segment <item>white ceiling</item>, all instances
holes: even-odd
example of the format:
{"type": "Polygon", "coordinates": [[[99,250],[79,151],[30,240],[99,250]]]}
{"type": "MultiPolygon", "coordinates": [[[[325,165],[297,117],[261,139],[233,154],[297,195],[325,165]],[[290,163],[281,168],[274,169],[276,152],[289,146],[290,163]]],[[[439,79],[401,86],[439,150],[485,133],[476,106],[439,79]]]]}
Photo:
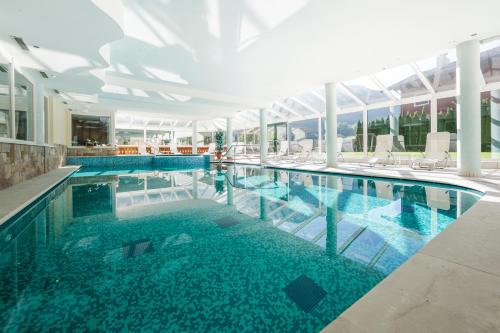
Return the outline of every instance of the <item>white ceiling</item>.
{"type": "Polygon", "coordinates": [[[496,0],[426,0],[412,1],[390,0],[353,0],[349,1],[311,0],[61,0],[42,1],[38,0],[5,1],[0,4],[0,44],[4,57],[15,56],[17,66],[38,80],[40,76],[36,71],[43,70],[56,76],[42,81],[46,87],[70,93],[91,94],[98,108],[164,113],[170,117],[201,119],[224,117],[244,108],[269,107],[273,100],[307,91],[326,82],[350,80],[394,66],[439,54],[476,34],[480,40],[500,35],[500,1],[496,0]],[[21,36],[30,47],[30,52],[21,51],[12,40],[11,35],[21,36]]]}

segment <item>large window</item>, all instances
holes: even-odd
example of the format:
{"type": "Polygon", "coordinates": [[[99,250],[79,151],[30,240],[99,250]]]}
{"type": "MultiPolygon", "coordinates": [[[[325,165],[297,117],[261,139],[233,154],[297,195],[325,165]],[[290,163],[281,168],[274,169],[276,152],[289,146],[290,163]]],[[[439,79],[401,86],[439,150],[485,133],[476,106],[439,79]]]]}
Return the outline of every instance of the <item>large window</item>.
{"type": "Polygon", "coordinates": [[[15,115],[16,139],[21,140],[33,140],[33,85],[21,74],[16,71],[15,74],[15,109],[16,107],[15,115]]]}
{"type": "Polygon", "coordinates": [[[72,146],[96,146],[109,145],[110,121],[110,117],[80,115],[72,114],[72,146]]]}
{"type": "Polygon", "coordinates": [[[425,151],[426,141],[427,135],[430,131],[430,101],[401,105],[401,112],[398,118],[399,128],[399,135],[404,138],[404,143],[405,151],[410,152],[421,152],[425,151]]]}
{"type": "Polygon", "coordinates": [[[375,151],[376,143],[376,136],[379,135],[390,134],[390,125],[389,108],[381,108],[381,109],[368,110],[368,152],[372,152],[375,151]]]}
{"type": "Polygon", "coordinates": [[[457,146],[457,124],[456,120],[457,112],[457,104],[456,97],[437,99],[437,126],[438,132],[450,132],[451,134],[450,152],[456,152],[457,146]]]}
{"type": "MultiPolygon", "coordinates": [[[[318,140],[319,136],[318,125],[318,118],[309,119],[290,123],[290,132],[291,138],[289,139],[293,142],[296,142],[307,139],[313,139],[313,149],[316,150],[318,149],[318,140]]],[[[292,152],[295,152],[296,147],[292,144],[292,152]]]]}
{"type": "Polygon", "coordinates": [[[10,131],[9,119],[10,97],[9,84],[8,65],[0,64],[0,137],[10,137],[9,131],[10,131]]]}
{"type": "Polygon", "coordinates": [[[346,113],[338,115],[337,122],[337,136],[343,138],[342,150],[344,157],[346,154],[353,153],[352,155],[360,155],[363,151],[363,112],[346,113]]]}

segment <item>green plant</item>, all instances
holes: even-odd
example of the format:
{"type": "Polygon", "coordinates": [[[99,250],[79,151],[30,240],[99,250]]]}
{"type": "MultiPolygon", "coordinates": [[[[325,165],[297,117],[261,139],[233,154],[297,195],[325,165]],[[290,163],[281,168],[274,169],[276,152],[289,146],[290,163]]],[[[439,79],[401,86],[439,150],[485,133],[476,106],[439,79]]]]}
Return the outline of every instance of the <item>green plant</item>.
{"type": "Polygon", "coordinates": [[[219,131],[216,132],[215,135],[216,151],[221,152],[223,151],[224,147],[224,132],[219,130],[219,131]]]}

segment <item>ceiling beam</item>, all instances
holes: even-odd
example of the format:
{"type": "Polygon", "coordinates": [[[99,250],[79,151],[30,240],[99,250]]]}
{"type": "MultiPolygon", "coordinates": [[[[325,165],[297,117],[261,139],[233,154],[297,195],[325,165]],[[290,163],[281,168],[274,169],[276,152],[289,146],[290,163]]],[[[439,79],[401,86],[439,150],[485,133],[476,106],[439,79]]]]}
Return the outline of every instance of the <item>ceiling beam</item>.
{"type": "Polygon", "coordinates": [[[376,76],[372,74],[372,75],[369,76],[370,80],[378,86],[383,92],[391,101],[395,102],[399,100],[396,96],[385,87],[376,76]]]}
{"type": "Polygon", "coordinates": [[[415,73],[428,91],[432,94],[433,94],[437,93],[432,84],[422,72],[418,67],[419,66],[415,63],[410,63],[410,65],[415,73]]]}
{"type": "Polygon", "coordinates": [[[298,117],[302,117],[304,115],[302,115],[288,106],[282,103],[277,101],[275,104],[284,109],[288,111],[294,115],[298,117]]]}
{"type": "Polygon", "coordinates": [[[326,101],[325,97],[324,97],[319,93],[317,91],[313,91],[311,92],[312,94],[313,95],[319,99],[323,102],[327,102],[326,101]]]}
{"type": "Polygon", "coordinates": [[[368,104],[360,98],[349,88],[343,83],[339,83],[338,86],[339,86],[344,90],[347,95],[357,103],[362,106],[366,106],[368,104]]]}
{"type": "Polygon", "coordinates": [[[308,104],[304,102],[298,98],[294,97],[290,98],[295,102],[302,106],[308,110],[316,114],[317,114],[321,115],[322,113],[321,111],[316,109],[308,104]]]}

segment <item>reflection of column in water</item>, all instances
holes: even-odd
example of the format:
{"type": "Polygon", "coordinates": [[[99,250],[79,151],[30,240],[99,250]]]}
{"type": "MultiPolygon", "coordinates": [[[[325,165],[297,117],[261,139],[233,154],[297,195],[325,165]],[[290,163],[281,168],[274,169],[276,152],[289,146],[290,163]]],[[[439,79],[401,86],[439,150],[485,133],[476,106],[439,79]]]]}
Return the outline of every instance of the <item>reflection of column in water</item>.
{"type": "Polygon", "coordinates": [[[368,217],[369,206],[368,201],[368,180],[364,179],[363,182],[363,219],[366,221],[368,217]]]}
{"type": "Polygon", "coordinates": [[[111,188],[111,199],[112,213],[115,218],[116,218],[116,204],[117,200],[116,193],[116,189],[118,186],[118,182],[117,180],[115,180],[110,183],[111,188]]]}
{"type": "Polygon", "coordinates": [[[192,191],[193,199],[198,199],[198,174],[195,170],[192,174],[192,191]]]}
{"type": "Polygon", "coordinates": [[[329,256],[337,256],[337,218],[338,193],[337,188],[338,182],[338,178],[331,176],[327,176],[326,206],[326,254],[329,256]]]}
{"type": "Polygon", "coordinates": [[[227,185],[227,205],[229,206],[233,206],[233,200],[234,196],[233,191],[233,187],[232,183],[234,182],[234,166],[230,165],[227,168],[227,177],[226,181],[227,185]]]}
{"type": "Polygon", "coordinates": [[[437,233],[438,215],[437,208],[431,208],[431,213],[430,211],[431,217],[431,237],[434,237],[437,233]]]}
{"type": "Polygon", "coordinates": [[[458,219],[461,215],[462,208],[461,205],[461,197],[462,193],[459,191],[457,191],[456,208],[456,218],[458,219]]]}

